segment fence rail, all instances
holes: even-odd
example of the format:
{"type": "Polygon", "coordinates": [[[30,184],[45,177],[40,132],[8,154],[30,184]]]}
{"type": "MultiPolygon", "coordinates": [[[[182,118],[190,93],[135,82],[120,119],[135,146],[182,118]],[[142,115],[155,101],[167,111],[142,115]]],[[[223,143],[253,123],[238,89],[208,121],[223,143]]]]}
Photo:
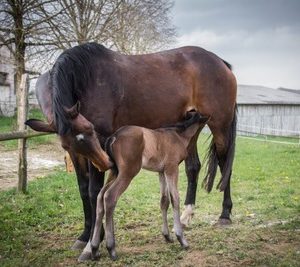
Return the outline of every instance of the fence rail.
{"type": "Polygon", "coordinates": [[[30,131],[14,131],[12,132],[4,133],[0,133],[0,141],[4,141],[17,139],[28,138],[40,136],[45,135],[54,134],[52,133],[46,133],[30,131]]]}
{"type": "MultiPolygon", "coordinates": [[[[262,141],[276,143],[291,145],[299,145],[300,147],[300,131],[283,130],[277,129],[272,129],[254,126],[238,124],[237,127],[237,134],[241,137],[247,139],[251,139],[257,141],[262,141]],[[281,132],[281,134],[280,135],[276,135],[272,134],[266,130],[276,130],[277,132],[281,132]],[[284,139],[287,141],[277,140],[279,139],[284,139]]],[[[207,133],[211,133],[210,129],[206,126],[205,126],[203,130],[203,132],[207,133]]]]}
{"type": "Polygon", "coordinates": [[[258,126],[241,124],[238,124],[238,131],[243,132],[247,132],[251,134],[253,133],[256,134],[260,134],[278,136],[289,137],[300,136],[300,130],[298,131],[291,130],[287,129],[283,129],[267,128],[262,127],[258,126]]]}
{"type": "Polygon", "coordinates": [[[287,144],[296,145],[300,145],[300,131],[284,130],[270,128],[266,128],[255,126],[239,124],[238,127],[237,132],[240,136],[244,138],[251,139],[259,141],[265,141],[274,143],[287,144]],[[275,139],[278,138],[285,139],[288,141],[277,140],[275,139]],[[257,137],[261,136],[263,139],[257,137]],[[296,142],[294,142],[290,140],[294,140],[296,142]]]}

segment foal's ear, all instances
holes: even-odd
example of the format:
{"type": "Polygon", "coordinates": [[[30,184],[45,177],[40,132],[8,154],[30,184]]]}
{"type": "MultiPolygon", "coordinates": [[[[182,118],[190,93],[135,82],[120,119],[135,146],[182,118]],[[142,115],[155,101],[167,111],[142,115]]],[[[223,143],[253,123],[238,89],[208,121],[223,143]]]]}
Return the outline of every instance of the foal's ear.
{"type": "Polygon", "coordinates": [[[206,123],[210,118],[210,116],[204,116],[198,113],[199,115],[199,122],[202,123],[206,123]]]}
{"type": "Polygon", "coordinates": [[[40,120],[36,119],[30,119],[25,122],[25,125],[29,126],[31,128],[36,131],[41,132],[57,133],[57,131],[51,122],[51,124],[50,124],[40,120]]]}
{"type": "Polygon", "coordinates": [[[64,110],[71,119],[75,119],[79,114],[80,108],[80,103],[78,100],[77,103],[73,106],[70,108],[64,107],[63,106],[64,110]]]}

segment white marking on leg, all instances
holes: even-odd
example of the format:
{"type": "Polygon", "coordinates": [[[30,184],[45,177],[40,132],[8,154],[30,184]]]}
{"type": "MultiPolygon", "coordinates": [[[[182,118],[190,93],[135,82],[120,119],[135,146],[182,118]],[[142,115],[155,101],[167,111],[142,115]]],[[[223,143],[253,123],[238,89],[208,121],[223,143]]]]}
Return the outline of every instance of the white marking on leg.
{"type": "Polygon", "coordinates": [[[190,204],[188,205],[186,205],[184,211],[183,211],[181,216],[180,218],[181,224],[185,226],[186,227],[188,227],[191,222],[192,218],[194,214],[193,207],[194,209],[194,205],[190,204]]]}
{"type": "Polygon", "coordinates": [[[81,254],[78,259],[78,262],[83,262],[91,259],[92,252],[91,247],[90,241],[89,241],[83,250],[81,254]]]}
{"type": "Polygon", "coordinates": [[[91,253],[92,249],[91,251],[91,242],[89,241],[85,247],[83,251],[83,253],[91,253]]]}

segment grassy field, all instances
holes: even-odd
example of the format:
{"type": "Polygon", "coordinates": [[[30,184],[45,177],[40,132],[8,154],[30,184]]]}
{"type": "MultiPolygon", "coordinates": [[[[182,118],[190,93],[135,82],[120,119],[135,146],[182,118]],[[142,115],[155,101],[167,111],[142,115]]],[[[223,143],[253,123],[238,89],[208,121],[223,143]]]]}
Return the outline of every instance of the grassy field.
{"type": "MultiPolygon", "coordinates": [[[[29,192],[25,195],[17,195],[14,191],[0,192],[0,266],[94,266],[299,266],[300,256],[300,146],[267,143],[238,138],[236,156],[232,181],[232,195],[234,204],[232,217],[233,223],[230,227],[220,228],[213,225],[221,212],[222,194],[215,190],[209,195],[199,185],[195,213],[191,227],[184,232],[191,248],[186,251],[182,250],[177,242],[167,245],[160,234],[161,228],[161,217],[159,207],[159,182],[156,174],[144,171],[139,174],[119,201],[115,214],[117,250],[119,258],[115,263],[109,259],[105,246],[101,246],[101,258],[99,262],[91,262],[84,264],[76,263],[80,252],[69,250],[82,228],[82,209],[76,182],[74,176],[61,172],[34,181],[29,184],[29,192]]],[[[180,176],[180,193],[183,206],[186,187],[186,180],[183,167],[180,176]]],[[[199,141],[199,148],[201,152],[205,151],[204,138],[199,141]]],[[[205,171],[201,171],[201,179],[205,171]]],[[[170,209],[170,219],[172,214],[170,209]]]]}

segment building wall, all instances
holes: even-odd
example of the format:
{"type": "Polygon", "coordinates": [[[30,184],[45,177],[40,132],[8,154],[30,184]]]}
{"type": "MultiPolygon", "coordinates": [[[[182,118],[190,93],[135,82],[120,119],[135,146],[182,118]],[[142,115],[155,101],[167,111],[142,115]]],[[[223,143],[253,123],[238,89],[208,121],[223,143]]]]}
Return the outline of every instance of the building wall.
{"type": "Polygon", "coordinates": [[[0,87],[0,115],[5,116],[13,116],[15,112],[16,106],[16,98],[14,84],[14,78],[15,70],[10,52],[5,47],[1,47],[0,50],[0,73],[1,75],[5,74],[6,78],[4,81],[1,78],[0,87]]]}
{"type": "Polygon", "coordinates": [[[300,132],[300,105],[276,104],[238,104],[238,130],[241,131],[257,133],[264,134],[286,136],[299,136],[300,132]]]}

